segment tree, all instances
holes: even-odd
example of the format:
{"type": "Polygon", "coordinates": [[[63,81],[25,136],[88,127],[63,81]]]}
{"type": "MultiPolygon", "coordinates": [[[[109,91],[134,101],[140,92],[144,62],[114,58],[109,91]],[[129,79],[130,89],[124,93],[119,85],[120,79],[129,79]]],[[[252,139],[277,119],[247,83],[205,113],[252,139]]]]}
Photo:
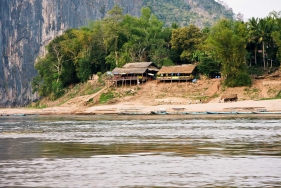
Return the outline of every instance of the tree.
{"type": "Polygon", "coordinates": [[[127,39],[126,38],[126,32],[125,28],[122,27],[123,15],[123,10],[120,6],[115,5],[113,9],[108,12],[108,17],[103,20],[103,24],[104,30],[103,28],[104,34],[104,42],[109,54],[114,55],[114,58],[116,62],[116,66],[119,66],[119,59],[120,55],[119,51],[123,44],[127,39]]]}
{"type": "Polygon", "coordinates": [[[277,54],[276,54],[279,61],[281,61],[281,36],[280,32],[276,31],[275,30],[272,34],[273,39],[278,48],[277,50],[277,54]]]}
{"type": "MultiPolygon", "coordinates": [[[[160,21],[152,14],[150,9],[146,7],[142,8],[142,9],[140,18],[133,17],[128,15],[124,16],[123,22],[121,23],[122,27],[126,30],[127,41],[123,43],[122,47],[119,51],[121,64],[119,65],[124,65],[128,60],[136,62],[147,61],[152,61],[159,65],[161,64],[162,59],[167,58],[169,53],[167,51],[169,48],[169,43],[171,34],[171,30],[165,29],[163,27],[163,22],[160,21]]],[[[113,54],[110,54],[110,58],[107,59],[111,60],[113,58],[113,54]]]]}
{"type": "Polygon", "coordinates": [[[281,15],[276,13],[275,14],[276,22],[276,26],[275,31],[272,32],[271,35],[275,45],[276,45],[277,49],[276,47],[276,54],[275,54],[277,58],[279,61],[280,63],[281,61],[281,17],[277,16],[279,15],[281,15]]]}
{"type": "Polygon", "coordinates": [[[240,86],[251,85],[251,80],[247,71],[245,60],[246,54],[246,27],[242,22],[237,22],[224,19],[224,20],[219,21],[216,25],[211,28],[210,34],[207,40],[208,45],[210,52],[213,52],[222,65],[221,73],[225,78],[225,84],[231,87],[240,86]]]}
{"type": "Polygon", "coordinates": [[[248,42],[253,43],[254,43],[255,47],[254,48],[254,60],[256,61],[254,61],[257,66],[257,54],[258,48],[259,34],[259,30],[258,32],[259,27],[258,25],[259,19],[257,18],[251,17],[253,18],[249,19],[248,24],[248,42]]]}
{"type": "Polygon", "coordinates": [[[258,40],[261,44],[262,42],[262,49],[263,59],[264,69],[266,65],[265,56],[265,44],[268,39],[269,33],[270,32],[268,27],[269,25],[266,19],[260,19],[259,24],[258,23],[259,27],[258,33],[259,31],[259,38],[258,40]]]}
{"type": "Polygon", "coordinates": [[[193,53],[197,50],[197,46],[202,42],[202,39],[203,35],[199,28],[193,25],[190,25],[190,26],[177,29],[174,29],[172,32],[171,44],[173,49],[175,49],[179,52],[182,62],[187,62],[191,63],[192,61],[192,57],[193,53]]]}
{"type": "Polygon", "coordinates": [[[221,65],[220,63],[215,61],[212,57],[206,54],[204,54],[200,59],[200,61],[198,65],[198,68],[199,72],[203,74],[208,77],[212,76],[216,76],[220,74],[221,65]]]}
{"type": "Polygon", "coordinates": [[[38,59],[35,65],[35,69],[39,70],[38,71],[38,75],[33,79],[32,84],[33,92],[38,92],[39,95],[44,97],[50,95],[52,92],[52,87],[51,83],[54,81],[53,76],[54,72],[55,72],[53,68],[52,63],[55,59],[51,56],[48,54],[44,57],[46,58],[38,58],[38,59]]]}
{"type": "Polygon", "coordinates": [[[78,63],[77,74],[78,77],[82,82],[86,82],[89,78],[89,77],[92,73],[92,64],[88,62],[90,62],[89,58],[85,57],[87,58],[83,58],[79,59],[78,63]]]}
{"type": "Polygon", "coordinates": [[[91,74],[111,70],[117,66],[122,66],[129,62],[148,61],[152,61],[160,66],[164,63],[171,64],[172,51],[170,48],[171,28],[163,28],[163,22],[159,21],[151,12],[150,8],[143,8],[142,13],[140,18],[135,17],[128,15],[124,16],[120,7],[114,5],[114,8],[108,12],[107,17],[99,21],[91,22],[89,26],[78,29],[67,29],[64,33],[53,40],[46,46],[47,52],[46,56],[38,59],[35,67],[39,73],[38,77],[34,78],[32,85],[35,92],[39,92],[40,96],[51,96],[54,100],[63,94],[65,88],[72,84],[80,82],[85,82],[91,74]]]}

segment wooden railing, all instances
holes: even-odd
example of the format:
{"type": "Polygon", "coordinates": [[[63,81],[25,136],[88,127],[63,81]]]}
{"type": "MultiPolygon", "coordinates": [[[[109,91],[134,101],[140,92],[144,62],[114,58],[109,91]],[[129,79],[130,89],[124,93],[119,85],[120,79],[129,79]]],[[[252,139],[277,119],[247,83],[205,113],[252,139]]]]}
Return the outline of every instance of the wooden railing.
{"type": "Polygon", "coordinates": [[[145,81],[149,79],[149,77],[143,77],[133,76],[130,76],[126,77],[112,77],[107,80],[116,81],[127,81],[134,80],[145,81]]]}
{"type": "Polygon", "coordinates": [[[194,79],[194,76],[162,76],[164,77],[159,76],[158,78],[157,76],[157,80],[190,80],[194,79]]]}

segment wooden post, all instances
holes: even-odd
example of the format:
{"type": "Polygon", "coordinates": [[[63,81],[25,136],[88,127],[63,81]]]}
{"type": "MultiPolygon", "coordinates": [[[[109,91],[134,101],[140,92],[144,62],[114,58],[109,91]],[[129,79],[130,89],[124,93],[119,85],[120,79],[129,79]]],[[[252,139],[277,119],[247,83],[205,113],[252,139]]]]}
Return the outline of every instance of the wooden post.
{"type": "Polygon", "coordinates": [[[171,81],[170,85],[172,88],[172,74],[171,77],[171,81]]]}

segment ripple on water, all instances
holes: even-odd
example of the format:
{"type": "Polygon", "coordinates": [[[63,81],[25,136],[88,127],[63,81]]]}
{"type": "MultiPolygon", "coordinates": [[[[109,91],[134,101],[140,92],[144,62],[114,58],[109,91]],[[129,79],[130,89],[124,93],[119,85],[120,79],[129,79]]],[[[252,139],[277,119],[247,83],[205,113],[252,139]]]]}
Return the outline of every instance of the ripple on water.
{"type": "Polygon", "coordinates": [[[74,118],[58,117],[50,119],[46,118],[39,118],[29,119],[17,118],[7,121],[0,120],[0,186],[51,187],[162,187],[245,187],[266,187],[281,186],[281,120],[275,119],[245,119],[241,118],[223,119],[161,119],[111,119],[107,116],[102,118],[74,118]]]}

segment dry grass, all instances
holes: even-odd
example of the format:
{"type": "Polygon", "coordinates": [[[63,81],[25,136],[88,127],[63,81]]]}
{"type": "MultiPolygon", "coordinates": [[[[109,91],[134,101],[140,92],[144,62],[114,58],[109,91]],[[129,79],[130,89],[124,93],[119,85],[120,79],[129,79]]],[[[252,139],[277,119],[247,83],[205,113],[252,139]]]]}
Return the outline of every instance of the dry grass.
{"type": "Polygon", "coordinates": [[[49,98],[45,98],[41,100],[39,106],[50,107],[59,106],[66,103],[67,102],[71,99],[82,96],[87,95],[93,94],[99,91],[104,87],[103,85],[93,81],[90,81],[86,83],[82,83],[78,84],[71,88],[69,88],[67,92],[63,96],[58,99],[54,101],[50,100],[49,98]]]}

